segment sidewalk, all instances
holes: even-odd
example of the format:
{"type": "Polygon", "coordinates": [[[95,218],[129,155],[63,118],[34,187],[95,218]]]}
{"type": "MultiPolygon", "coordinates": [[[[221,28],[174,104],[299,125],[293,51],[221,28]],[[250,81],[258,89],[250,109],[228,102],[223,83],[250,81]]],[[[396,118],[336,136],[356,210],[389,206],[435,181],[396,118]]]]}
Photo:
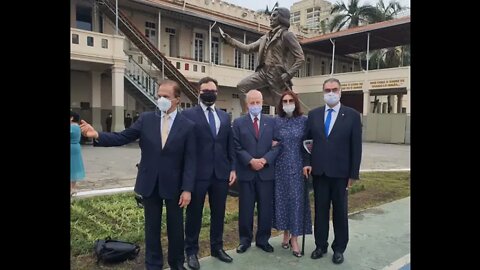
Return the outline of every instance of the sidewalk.
{"type": "MultiPolygon", "coordinates": [[[[281,248],[282,235],[272,238],[268,241],[276,250],[272,253],[267,253],[258,248],[253,244],[244,254],[237,254],[235,250],[226,251],[233,259],[233,263],[229,264],[224,263],[215,258],[207,257],[200,259],[201,269],[213,269],[238,270],[242,269],[257,270],[269,270],[273,269],[284,270],[298,270],[309,269],[336,270],[340,269],[344,270],[401,269],[410,269],[410,196],[396,201],[349,215],[350,239],[346,250],[344,254],[345,260],[341,265],[337,265],[332,262],[333,252],[330,247],[324,257],[316,260],[311,259],[310,255],[314,248],[314,239],[312,235],[306,236],[305,256],[301,258],[294,257],[289,250],[285,250],[281,248]]],[[[329,244],[333,242],[333,229],[330,223],[329,244]]],[[[301,236],[298,242],[301,246],[301,236]]]]}
{"type": "MultiPolygon", "coordinates": [[[[77,196],[101,194],[102,190],[121,188],[130,188],[134,186],[137,173],[136,163],[140,162],[140,151],[137,141],[124,146],[118,147],[94,147],[90,145],[82,145],[82,152],[86,173],[86,177],[84,181],[79,182],[78,187],[79,191],[77,196]],[[88,191],[95,191],[94,194],[88,191]]],[[[377,143],[364,143],[361,166],[361,171],[370,170],[387,170],[410,169],[410,145],[383,144],[377,143]]]]}

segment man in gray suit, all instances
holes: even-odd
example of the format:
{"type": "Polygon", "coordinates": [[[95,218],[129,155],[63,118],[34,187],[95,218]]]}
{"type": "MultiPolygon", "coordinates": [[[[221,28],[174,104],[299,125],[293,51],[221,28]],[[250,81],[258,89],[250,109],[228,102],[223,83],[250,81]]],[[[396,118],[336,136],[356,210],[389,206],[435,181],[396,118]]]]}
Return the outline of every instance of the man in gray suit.
{"type": "MultiPolygon", "coordinates": [[[[271,30],[255,42],[247,45],[232,38],[220,29],[221,35],[225,42],[246,53],[258,52],[258,65],[255,73],[245,78],[238,83],[237,88],[243,93],[252,89],[261,89],[268,86],[269,91],[262,91],[263,96],[269,105],[274,105],[287,86],[292,87],[291,79],[300,68],[304,62],[304,54],[302,49],[294,34],[287,29],[290,27],[290,11],[285,8],[277,8],[271,13],[270,22],[271,30]],[[288,68],[287,60],[290,55],[293,56],[293,62],[288,68]]],[[[242,106],[245,112],[244,102],[242,106]]]]}

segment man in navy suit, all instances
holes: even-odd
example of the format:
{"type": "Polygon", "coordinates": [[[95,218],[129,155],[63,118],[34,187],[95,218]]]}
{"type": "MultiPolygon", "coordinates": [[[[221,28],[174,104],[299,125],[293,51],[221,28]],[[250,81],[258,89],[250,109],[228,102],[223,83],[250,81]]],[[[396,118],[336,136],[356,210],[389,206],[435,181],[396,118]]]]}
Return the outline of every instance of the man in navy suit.
{"type": "Polygon", "coordinates": [[[145,242],[146,246],[145,259],[145,265],[147,270],[162,270],[164,264],[161,243],[161,222],[163,202],[165,200],[167,215],[168,252],[168,263],[172,269],[187,269],[183,266],[184,257],[183,207],[187,206],[190,202],[195,182],[196,158],[196,141],[194,128],[195,124],[180,114],[176,109],[180,99],[181,89],[175,81],[166,80],[160,84],[158,92],[158,111],[142,113],[137,121],[130,127],[121,132],[107,133],[95,131],[92,126],[83,121],[81,125],[82,132],[85,136],[95,138],[94,145],[99,146],[120,146],[139,139],[139,145],[141,149],[141,160],[138,167],[138,173],[134,191],[144,197],[145,233],[145,242]]]}
{"type": "Polygon", "coordinates": [[[236,156],[236,169],[238,177],[240,194],[239,195],[239,233],[240,243],[236,250],[239,253],[244,253],[251,245],[253,234],[253,223],[255,202],[257,202],[258,223],[256,237],[256,246],[267,252],[274,252],[273,247],[268,243],[271,233],[273,198],[274,172],[274,163],[281,147],[274,141],[275,127],[275,122],[273,118],[267,115],[261,113],[262,109],[263,99],[262,94],[257,90],[250,90],[246,96],[246,100],[249,112],[248,114],[238,118],[233,122],[234,141],[236,156]]]}
{"type": "Polygon", "coordinates": [[[305,175],[313,174],[315,209],[314,233],[316,248],[311,255],[311,259],[317,259],[327,252],[329,227],[330,202],[333,206],[333,222],[335,238],[331,246],[334,252],[332,262],[339,264],[345,261],[343,255],[349,239],[348,232],[348,189],[351,185],[353,180],[359,179],[359,173],[362,150],[362,142],[361,135],[362,131],[360,115],[357,111],[340,103],[341,87],[339,80],[332,78],[325,80],[323,86],[323,92],[326,105],[315,109],[309,112],[308,117],[305,139],[313,139],[312,155],[305,155],[304,162],[305,166],[303,170],[305,175]]]}
{"type": "Polygon", "coordinates": [[[235,182],[236,177],[234,161],[233,134],[229,117],[225,111],[219,109],[215,106],[218,90],[218,83],[214,78],[204,77],[199,81],[200,93],[200,105],[181,112],[184,116],[195,123],[197,166],[195,188],[192,194],[192,202],[187,208],[186,213],[185,236],[185,251],[187,258],[187,265],[193,269],[200,269],[198,258],[199,245],[198,241],[201,228],[203,208],[206,194],[208,193],[210,212],[210,245],[211,255],[224,262],[231,263],[232,259],[223,249],[223,238],[224,220],[228,186],[235,182]]]}

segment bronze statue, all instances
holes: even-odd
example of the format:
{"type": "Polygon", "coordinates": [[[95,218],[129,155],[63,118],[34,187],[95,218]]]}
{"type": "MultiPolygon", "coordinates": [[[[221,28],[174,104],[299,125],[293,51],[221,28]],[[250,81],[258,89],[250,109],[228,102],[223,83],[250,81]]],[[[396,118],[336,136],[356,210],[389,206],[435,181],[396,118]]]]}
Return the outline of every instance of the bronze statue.
{"type": "MultiPolygon", "coordinates": [[[[237,88],[243,93],[253,89],[257,89],[261,91],[264,97],[272,99],[265,102],[270,105],[275,105],[282,93],[287,89],[292,87],[291,79],[304,62],[304,54],[302,49],[294,34],[287,29],[290,27],[290,11],[286,8],[277,8],[271,13],[270,22],[271,30],[256,41],[247,45],[232,38],[219,28],[220,33],[224,41],[245,53],[258,52],[258,65],[255,70],[255,73],[243,79],[238,83],[237,88]],[[289,55],[293,56],[293,62],[288,68],[287,61],[289,55]]],[[[245,111],[245,103],[242,101],[242,107],[245,111]]]]}

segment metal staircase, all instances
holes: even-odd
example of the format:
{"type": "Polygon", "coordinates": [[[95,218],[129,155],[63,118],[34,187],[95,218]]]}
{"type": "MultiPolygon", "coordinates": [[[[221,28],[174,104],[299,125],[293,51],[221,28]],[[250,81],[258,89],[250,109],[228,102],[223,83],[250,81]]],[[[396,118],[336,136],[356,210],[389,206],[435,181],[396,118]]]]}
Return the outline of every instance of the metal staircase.
{"type": "Polygon", "coordinates": [[[155,109],[157,103],[155,97],[159,86],[155,78],[154,78],[136,62],[132,59],[134,58],[130,56],[128,61],[126,64],[126,71],[124,76],[125,80],[124,90],[128,93],[138,101],[144,106],[151,110],[155,109]]]}
{"type": "MultiPolygon", "coordinates": [[[[162,71],[165,77],[178,83],[181,88],[183,93],[194,103],[196,103],[198,99],[198,91],[171,63],[134,25],[122,11],[118,9],[118,27],[128,39],[132,41],[135,45],[158,69],[162,71]]],[[[115,21],[116,17],[115,9],[115,3],[109,0],[97,0],[100,9],[110,20],[115,21]]],[[[149,90],[142,91],[141,88],[138,88],[145,98],[149,98],[149,91],[151,91],[152,83],[148,83],[143,85],[144,81],[149,81],[151,78],[138,81],[133,80],[133,76],[125,75],[126,80],[133,85],[137,86],[144,86],[149,90]]],[[[137,65],[143,71],[137,71],[140,73],[149,75],[137,64],[137,65]]],[[[151,106],[152,102],[144,101],[151,106]]],[[[153,88],[154,90],[153,96],[154,96],[157,88],[153,88]]],[[[143,77],[139,74],[137,74],[139,79],[143,77]]],[[[132,66],[133,70],[139,70],[132,66]]],[[[135,97],[140,93],[134,93],[135,97]]],[[[128,63],[131,64],[133,60],[128,63]]],[[[126,86],[126,90],[130,92],[127,88],[126,86]]]]}

